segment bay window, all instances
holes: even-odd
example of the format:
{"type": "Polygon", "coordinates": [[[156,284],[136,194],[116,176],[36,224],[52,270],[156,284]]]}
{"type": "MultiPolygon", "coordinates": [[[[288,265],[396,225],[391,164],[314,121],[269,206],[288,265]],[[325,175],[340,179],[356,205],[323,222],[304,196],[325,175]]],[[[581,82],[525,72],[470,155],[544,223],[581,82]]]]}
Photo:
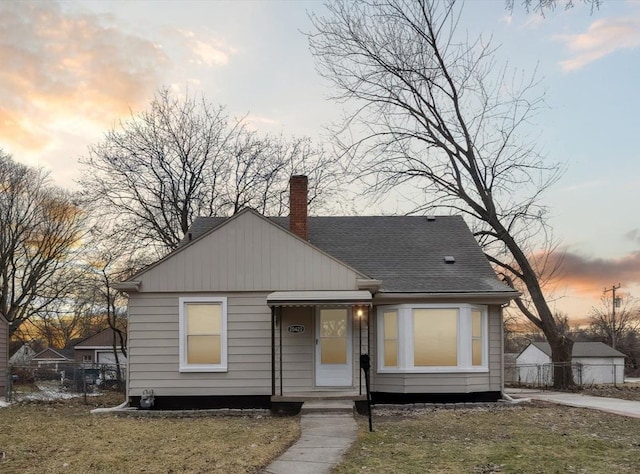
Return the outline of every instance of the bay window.
{"type": "Polygon", "coordinates": [[[416,304],[412,305],[384,306],[378,308],[378,371],[383,372],[414,372],[418,373],[468,371],[487,371],[488,335],[487,307],[465,304],[446,304],[438,305],[416,304]]]}

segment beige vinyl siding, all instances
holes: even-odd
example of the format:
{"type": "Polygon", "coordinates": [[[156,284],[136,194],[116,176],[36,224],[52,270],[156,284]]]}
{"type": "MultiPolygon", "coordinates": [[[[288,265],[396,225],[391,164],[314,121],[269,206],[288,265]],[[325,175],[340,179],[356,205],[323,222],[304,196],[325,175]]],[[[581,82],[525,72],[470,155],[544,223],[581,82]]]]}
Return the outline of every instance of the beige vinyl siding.
{"type": "MultiPolygon", "coordinates": [[[[489,307],[488,316],[489,372],[480,373],[476,372],[432,373],[419,374],[415,373],[387,373],[381,374],[377,373],[377,365],[376,348],[377,338],[371,337],[372,357],[372,391],[395,393],[466,393],[492,391],[502,391],[502,320],[500,306],[494,305],[489,307]]],[[[372,324],[375,328],[376,318],[372,317],[372,324]]]]}
{"type": "Polygon", "coordinates": [[[141,281],[140,291],[145,292],[242,291],[299,290],[357,290],[356,280],[362,276],[355,271],[265,219],[251,212],[246,212],[229,221],[194,244],[185,247],[149,269],[136,278],[141,281]]]}
{"type": "MultiPolygon", "coordinates": [[[[282,384],[284,393],[306,391],[312,390],[314,386],[314,357],[315,319],[313,307],[287,307],[282,309],[281,329],[282,341],[276,341],[282,345],[282,384]],[[306,328],[304,333],[292,334],[287,331],[288,325],[302,325],[306,328]]],[[[280,366],[277,364],[277,386],[280,387],[280,366]]],[[[277,349],[278,359],[280,355],[279,345],[277,349]]]]}
{"type": "MultiPolygon", "coordinates": [[[[287,307],[282,309],[282,359],[283,376],[282,380],[283,394],[304,392],[313,390],[326,391],[326,387],[315,387],[315,365],[316,307],[287,307]],[[301,334],[292,334],[287,331],[288,325],[305,325],[305,332],[301,334]]],[[[360,369],[359,362],[360,348],[359,323],[355,311],[352,318],[352,333],[353,341],[352,346],[353,368],[352,388],[360,388],[360,369]]],[[[279,329],[276,341],[276,377],[277,393],[280,394],[280,366],[279,362],[280,350],[279,329]]],[[[367,351],[367,332],[366,323],[362,323],[362,339],[363,353],[367,351]]],[[[361,384],[364,386],[364,379],[361,384]]]]}
{"type": "Polygon", "coordinates": [[[8,324],[1,315],[0,317],[0,398],[5,397],[6,391],[6,386],[8,374],[8,324]]]}
{"type": "MultiPolygon", "coordinates": [[[[271,313],[266,304],[266,293],[223,294],[227,297],[228,331],[228,371],[219,373],[179,373],[179,299],[185,293],[133,293],[129,303],[129,368],[129,396],[141,396],[144,389],[153,389],[156,396],[253,395],[271,395],[271,313]]],[[[190,293],[189,296],[223,296],[218,293],[190,293]]]]}

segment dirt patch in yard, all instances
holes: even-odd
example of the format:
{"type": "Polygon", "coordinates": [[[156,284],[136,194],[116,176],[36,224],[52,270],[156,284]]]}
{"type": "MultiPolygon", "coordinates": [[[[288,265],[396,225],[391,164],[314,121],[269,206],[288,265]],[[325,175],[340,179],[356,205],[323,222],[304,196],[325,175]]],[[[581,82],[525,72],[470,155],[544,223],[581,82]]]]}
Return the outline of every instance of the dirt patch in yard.
{"type": "Polygon", "coordinates": [[[336,473],[407,473],[411,472],[448,473],[640,473],[640,420],[590,410],[571,408],[536,402],[526,405],[485,407],[476,409],[420,409],[402,413],[395,410],[375,409],[374,433],[369,433],[366,420],[361,419],[358,440],[347,454],[336,473]]]}
{"type": "Polygon", "coordinates": [[[582,388],[584,389],[579,392],[585,395],[589,395],[603,397],[616,398],[635,401],[640,401],[640,383],[626,383],[624,384],[615,386],[613,385],[599,385],[582,388]]]}
{"type": "Polygon", "coordinates": [[[89,410],[94,408],[115,406],[122,402],[120,394],[89,398],[86,406],[81,399],[76,399],[47,402],[38,401],[16,403],[0,410],[0,453],[4,453],[4,459],[0,461],[0,473],[30,473],[53,472],[76,473],[179,473],[206,473],[213,472],[238,473],[257,472],[296,440],[300,434],[298,418],[276,418],[262,415],[224,416],[189,418],[145,418],[90,415],[89,410]]]}

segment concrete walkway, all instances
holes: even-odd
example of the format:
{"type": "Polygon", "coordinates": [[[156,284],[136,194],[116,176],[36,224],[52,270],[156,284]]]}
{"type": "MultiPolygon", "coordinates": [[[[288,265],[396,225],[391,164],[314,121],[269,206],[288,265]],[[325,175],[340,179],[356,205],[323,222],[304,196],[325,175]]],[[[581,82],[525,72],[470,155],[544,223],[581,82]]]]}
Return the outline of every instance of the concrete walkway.
{"type": "Polygon", "coordinates": [[[261,472],[265,474],[328,474],[340,461],[342,456],[355,440],[357,435],[357,426],[353,413],[318,413],[313,412],[301,415],[301,438],[284,453],[261,472]]]}
{"type": "Polygon", "coordinates": [[[546,401],[568,406],[593,409],[629,417],[640,418],[640,402],[613,398],[591,396],[575,393],[544,391],[529,389],[507,389],[506,393],[514,398],[530,398],[536,400],[546,401]]]}

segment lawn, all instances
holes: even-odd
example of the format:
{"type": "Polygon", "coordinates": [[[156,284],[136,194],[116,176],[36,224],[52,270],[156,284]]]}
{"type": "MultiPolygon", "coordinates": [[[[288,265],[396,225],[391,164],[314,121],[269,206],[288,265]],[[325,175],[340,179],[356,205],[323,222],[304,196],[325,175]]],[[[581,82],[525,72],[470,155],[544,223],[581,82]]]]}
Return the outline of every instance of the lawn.
{"type": "Polygon", "coordinates": [[[627,400],[640,401],[640,383],[625,383],[616,385],[598,385],[585,387],[579,392],[586,395],[590,395],[603,397],[618,398],[627,400]]]}
{"type": "MultiPolygon", "coordinates": [[[[451,409],[406,409],[374,408],[374,433],[369,433],[366,417],[358,417],[360,428],[358,439],[335,471],[340,474],[350,473],[635,473],[640,471],[640,420],[590,410],[571,408],[538,402],[533,404],[451,409]]],[[[97,416],[88,413],[93,407],[118,405],[121,396],[111,395],[88,398],[86,406],[81,398],[47,402],[22,402],[0,409],[0,473],[73,473],[116,472],[157,473],[210,472],[233,473],[258,472],[300,436],[298,418],[274,418],[267,416],[212,416],[181,418],[97,416]]]]}
{"type": "Polygon", "coordinates": [[[268,416],[213,416],[190,418],[158,418],[103,416],[90,415],[89,410],[101,406],[114,406],[120,403],[122,394],[87,398],[89,405],[84,404],[82,398],[49,402],[21,402],[0,409],[0,473],[97,473],[128,473],[207,473],[212,472],[235,473],[257,472],[288,447],[300,435],[298,418],[275,418],[268,416]]]}
{"type": "Polygon", "coordinates": [[[409,413],[384,409],[374,409],[378,414],[374,419],[374,433],[369,433],[366,421],[361,419],[358,439],[337,469],[337,473],[500,473],[640,473],[640,420],[589,410],[564,407],[540,403],[499,408],[418,410],[409,413]]]}

